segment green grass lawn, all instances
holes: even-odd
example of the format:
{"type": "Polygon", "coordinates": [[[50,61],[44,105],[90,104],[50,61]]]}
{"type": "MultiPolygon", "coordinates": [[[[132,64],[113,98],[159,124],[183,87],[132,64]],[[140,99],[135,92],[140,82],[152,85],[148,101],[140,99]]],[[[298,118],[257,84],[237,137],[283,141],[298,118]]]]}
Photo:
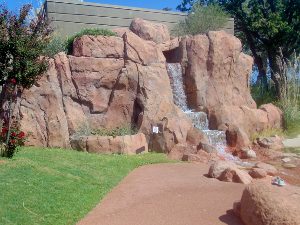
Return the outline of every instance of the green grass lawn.
{"type": "Polygon", "coordinates": [[[83,217],[115,186],[132,170],[142,165],[157,163],[170,162],[165,155],[152,153],[134,156],[118,155],[101,155],[78,152],[69,150],[53,149],[23,148],[12,160],[0,159],[0,224],[16,224],[21,225],[48,224],[52,225],[67,224],[74,224],[83,217]]]}

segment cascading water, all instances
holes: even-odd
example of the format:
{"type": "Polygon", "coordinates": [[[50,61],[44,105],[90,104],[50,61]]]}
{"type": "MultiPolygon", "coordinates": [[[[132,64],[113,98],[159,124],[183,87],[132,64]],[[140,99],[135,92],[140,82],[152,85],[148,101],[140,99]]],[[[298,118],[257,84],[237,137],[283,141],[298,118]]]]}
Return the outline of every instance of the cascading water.
{"type": "Polygon", "coordinates": [[[233,156],[225,151],[226,145],[226,137],[225,132],[216,130],[209,130],[207,114],[203,112],[195,112],[188,107],[187,102],[187,98],[185,92],[183,83],[182,68],[179,63],[168,63],[167,66],[168,73],[171,81],[171,85],[173,93],[174,103],[182,110],[183,110],[192,121],[194,126],[205,133],[209,139],[211,145],[217,148],[219,154],[228,159],[236,159],[233,156]]]}

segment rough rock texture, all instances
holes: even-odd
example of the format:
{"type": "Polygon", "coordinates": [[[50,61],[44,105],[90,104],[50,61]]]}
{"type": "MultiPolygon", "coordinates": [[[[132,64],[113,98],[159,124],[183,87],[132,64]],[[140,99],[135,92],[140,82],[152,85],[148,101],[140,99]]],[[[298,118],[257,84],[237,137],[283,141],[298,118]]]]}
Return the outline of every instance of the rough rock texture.
{"type": "Polygon", "coordinates": [[[249,171],[249,175],[253,178],[257,179],[264,178],[267,176],[267,172],[263,169],[259,168],[253,168],[249,171]]]}
{"type": "Polygon", "coordinates": [[[257,142],[260,147],[275,150],[280,150],[284,148],[283,142],[283,138],[280,137],[276,135],[272,137],[260,138],[257,139],[257,142]]]}
{"type": "Polygon", "coordinates": [[[217,161],[210,166],[209,170],[208,175],[213,178],[216,178],[221,181],[248,184],[252,182],[252,178],[251,177],[247,172],[242,170],[237,167],[237,165],[231,162],[227,161],[217,161]]]}
{"type": "Polygon", "coordinates": [[[73,56],[68,56],[62,53],[50,60],[50,66],[45,76],[40,79],[34,87],[24,92],[18,108],[22,129],[26,131],[31,131],[32,135],[29,140],[29,145],[57,147],[70,147],[70,141],[74,135],[81,132],[87,128],[91,130],[104,127],[108,129],[133,124],[139,129],[139,133],[144,133],[150,148],[155,151],[165,152],[176,151],[178,145],[187,145],[185,154],[198,154],[200,149],[207,150],[208,139],[203,133],[193,127],[190,119],[174,104],[170,82],[166,68],[166,62],[182,62],[184,77],[189,106],[193,109],[205,111],[209,114],[210,128],[226,131],[228,144],[233,147],[241,147],[250,145],[249,137],[251,133],[267,128],[280,127],[282,114],[276,107],[270,104],[262,106],[258,110],[250,94],[248,81],[253,61],[251,57],[241,53],[241,43],[237,38],[222,31],[210,32],[206,35],[188,36],[171,40],[165,26],[153,24],[136,18],[131,25],[131,31],[127,29],[114,29],[119,37],[109,37],[99,36],[95,37],[85,36],[76,39],[73,45],[73,56]],[[153,125],[159,127],[159,134],[153,134],[152,130],[153,125]]]}
{"type": "Polygon", "coordinates": [[[134,135],[129,135],[113,137],[111,136],[85,136],[78,139],[72,140],[71,143],[72,148],[83,151],[86,151],[92,153],[106,153],[127,154],[131,155],[135,154],[144,153],[148,152],[148,144],[145,135],[141,133],[134,135]]]}
{"type": "Polygon", "coordinates": [[[257,168],[259,168],[265,171],[266,171],[267,174],[273,176],[277,174],[278,172],[278,170],[273,166],[269,164],[261,162],[259,162],[254,166],[257,168]]]}
{"type": "Polygon", "coordinates": [[[271,104],[264,105],[257,109],[256,104],[252,98],[250,92],[249,77],[252,71],[253,59],[249,56],[241,52],[242,48],[241,42],[236,38],[223,31],[213,31],[205,35],[188,36],[181,38],[178,50],[173,52],[181,57],[180,61],[184,69],[186,90],[188,101],[190,108],[207,112],[209,116],[209,125],[211,129],[217,129],[227,131],[227,140],[232,147],[242,147],[251,145],[249,137],[252,133],[260,131],[267,128],[280,128],[282,124],[282,113],[278,108],[271,104]]]}
{"type": "MultiPolygon", "coordinates": [[[[199,131],[194,129],[190,120],[173,102],[173,98],[170,83],[165,64],[165,58],[159,47],[153,41],[146,41],[129,31],[125,32],[122,37],[105,37],[101,36],[95,37],[84,36],[75,40],[73,48],[74,55],[68,56],[63,53],[56,55],[54,60],[50,60],[50,66],[45,76],[41,78],[33,88],[25,91],[20,101],[19,113],[21,118],[22,129],[33,132],[28,145],[59,147],[70,147],[70,141],[74,135],[81,132],[87,128],[91,130],[103,127],[108,129],[130,124],[137,125],[140,133],[144,133],[151,149],[157,151],[168,152],[177,144],[188,142],[196,147],[201,141],[199,137],[207,138],[199,131]],[[159,126],[160,130],[159,134],[152,134],[152,126],[159,126]]],[[[86,151],[97,151],[97,147],[93,143],[97,142],[98,137],[88,137],[90,145],[86,151]]]]}
{"type": "Polygon", "coordinates": [[[132,22],[130,26],[130,30],[143,39],[152,41],[158,44],[165,42],[170,40],[170,36],[169,31],[167,26],[163,24],[152,23],[148,21],[144,20],[140,18],[135,18],[132,22]]]}
{"type": "Polygon", "coordinates": [[[237,210],[243,222],[247,225],[300,225],[300,188],[295,186],[288,185],[283,188],[271,185],[271,184],[263,182],[255,182],[251,184],[244,190],[240,204],[237,210]]]}

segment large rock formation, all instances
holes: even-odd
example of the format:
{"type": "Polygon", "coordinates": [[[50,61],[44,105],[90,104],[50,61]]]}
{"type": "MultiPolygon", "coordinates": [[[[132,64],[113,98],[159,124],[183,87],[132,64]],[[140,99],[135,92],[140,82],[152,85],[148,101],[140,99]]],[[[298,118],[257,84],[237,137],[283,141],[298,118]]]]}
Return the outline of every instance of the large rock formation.
{"type": "Polygon", "coordinates": [[[249,78],[251,74],[253,63],[253,58],[242,53],[242,46],[240,40],[229,34],[223,31],[212,31],[205,35],[188,36],[182,37],[179,41],[171,41],[160,46],[168,60],[173,62],[176,61],[180,62],[183,66],[187,97],[190,108],[208,113],[209,118],[210,128],[227,131],[227,137],[229,145],[242,147],[250,145],[249,137],[252,133],[261,131],[268,128],[280,128],[282,125],[282,113],[278,108],[271,104],[264,105],[257,109],[256,104],[252,98],[250,92],[249,78]]]}
{"type": "Polygon", "coordinates": [[[73,45],[73,54],[68,56],[62,52],[49,60],[50,66],[45,75],[30,90],[26,90],[19,101],[19,113],[23,130],[32,133],[28,145],[56,147],[70,147],[70,140],[85,128],[95,129],[104,127],[108,129],[133,124],[145,135],[150,149],[157,151],[169,152],[177,146],[195,147],[194,149],[207,143],[207,138],[198,130],[194,128],[190,119],[174,104],[170,82],[166,68],[166,62],[180,62],[183,66],[186,89],[189,105],[192,109],[205,111],[209,114],[210,128],[226,130],[229,144],[243,146],[249,145],[249,135],[253,132],[272,127],[279,127],[281,122],[281,111],[269,104],[257,109],[249,90],[249,80],[252,64],[252,58],[242,53],[240,41],[233,36],[221,31],[169,40],[170,36],[164,26],[156,25],[140,20],[135,20],[130,28],[135,32],[124,29],[116,29],[118,37],[90,36],[84,36],[76,39],[73,45]],[[159,134],[153,134],[152,130],[153,126],[159,127],[159,134]]]}
{"type": "MultiPolygon", "coordinates": [[[[70,147],[70,141],[74,135],[86,127],[93,129],[104,127],[108,129],[133,124],[138,127],[140,132],[145,134],[152,150],[168,152],[178,143],[186,143],[189,133],[201,132],[194,129],[192,123],[178,107],[174,105],[170,83],[165,64],[165,58],[163,54],[154,42],[144,40],[131,32],[126,32],[120,37],[106,37],[100,36],[96,37],[84,36],[75,40],[73,48],[73,55],[68,56],[63,53],[58,54],[51,60],[49,69],[33,88],[24,92],[20,101],[19,111],[22,129],[32,133],[28,144],[38,146],[63,147],[70,147]],[[152,134],[152,126],[159,126],[159,134],[152,134]]],[[[198,145],[201,140],[195,140],[194,145],[198,145]]]]}

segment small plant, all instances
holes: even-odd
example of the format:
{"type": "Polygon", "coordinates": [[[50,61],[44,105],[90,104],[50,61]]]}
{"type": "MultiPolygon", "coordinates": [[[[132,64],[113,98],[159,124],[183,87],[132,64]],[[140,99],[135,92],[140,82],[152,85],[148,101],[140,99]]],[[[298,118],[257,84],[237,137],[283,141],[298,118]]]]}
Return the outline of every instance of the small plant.
{"type": "Polygon", "coordinates": [[[10,133],[8,128],[2,125],[2,122],[0,125],[1,134],[0,132],[0,156],[3,157],[12,158],[20,146],[23,146],[27,138],[26,134],[22,131],[19,130],[17,126],[12,126],[10,130],[10,133]],[[8,139],[8,143],[7,141],[8,139]]]}
{"type": "Polygon", "coordinates": [[[280,136],[284,136],[285,134],[283,130],[282,129],[268,128],[270,129],[266,129],[260,132],[256,132],[252,134],[251,133],[250,139],[252,142],[258,139],[259,138],[264,138],[271,137],[276,135],[280,136]]]}
{"type": "Polygon", "coordinates": [[[66,42],[66,50],[68,54],[72,54],[73,48],[73,43],[75,39],[81,37],[85,35],[98,36],[98,35],[107,36],[116,36],[116,33],[113,32],[107,29],[104,29],[94,28],[92,29],[83,29],[83,30],[68,38],[66,42]]]}
{"type": "Polygon", "coordinates": [[[66,40],[58,36],[53,36],[51,40],[44,50],[43,55],[47,56],[51,58],[53,58],[53,56],[61,52],[66,52],[66,40]]]}
{"type": "Polygon", "coordinates": [[[191,11],[186,19],[182,21],[176,26],[174,30],[174,34],[178,36],[187,35],[193,35],[206,33],[209,31],[218,30],[223,27],[224,27],[227,22],[229,18],[229,16],[223,10],[219,5],[211,4],[207,6],[202,6],[201,4],[197,3],[192,7],[191,11]]]}
{"type": "Polygon", "coordinates": [[[133,135],[137,133],[137,128],[130,125],[126,125],[112,129],[108,129],[104,128],[94,130],[90,133],[93,135],[106,136],[111,136],[115,137],[118,136],[133,135]]]}

